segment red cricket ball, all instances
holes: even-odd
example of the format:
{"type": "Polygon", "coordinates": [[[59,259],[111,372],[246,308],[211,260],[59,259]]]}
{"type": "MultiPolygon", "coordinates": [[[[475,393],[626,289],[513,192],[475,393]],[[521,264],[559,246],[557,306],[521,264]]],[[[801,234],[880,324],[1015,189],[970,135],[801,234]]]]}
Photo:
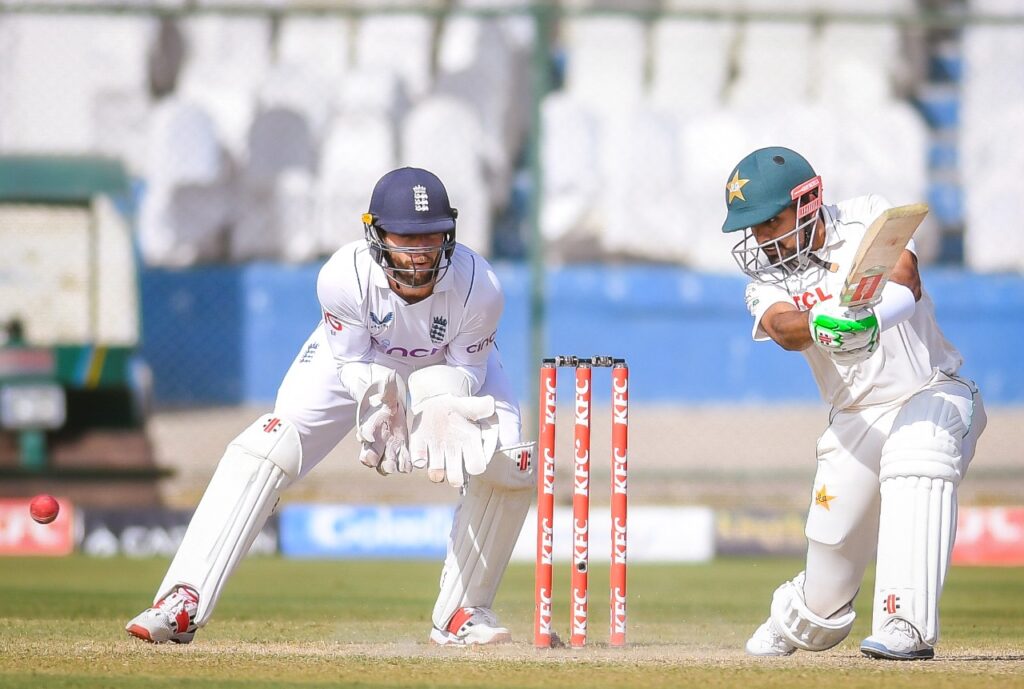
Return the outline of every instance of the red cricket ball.
{"type": "Polygon", "coordinates": [[[53,496],[46,494],[42,494],[33,498],[30,504],[30,514],[35,521],[41,524],[48,524],[54,521],[58,515],[60,507],[58,502],[53,496]]]}

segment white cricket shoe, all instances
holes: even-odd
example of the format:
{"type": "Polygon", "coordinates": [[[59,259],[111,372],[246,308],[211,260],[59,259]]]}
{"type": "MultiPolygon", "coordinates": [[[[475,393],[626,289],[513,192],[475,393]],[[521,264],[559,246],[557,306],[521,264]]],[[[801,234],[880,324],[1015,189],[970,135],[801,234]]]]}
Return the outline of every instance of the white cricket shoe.
{"type": "Polygon", "coordinates": [[[198,607],[198,595],[191,587],[179,586],[153,606],[129,621],[125,628],[130,635],[152,643],[164,643],[168,641],[181,644],[186,644],[192,641],[197,628],[194,622],[198,607]]]}
{"type": "Polygon", "coordinates": [[[749,655],[758,656],[789,656],[798,649],[788,641],[779,631],[774,621],[769,617],[752,635],[746,643],[745,650],[749,655]]]}
{"type": "Polygon", "coordinates": [[[862,641],[860,648],[861,652],[869,657],[880,659],[905,660],[928,660],[934,658],[934,648],[922,640],[920,633],[910,622],[901,618],[891,618],[879,632],[868,637],[862,641]]]}
{"type": "Polygon", "coordinates": [[[456,611],[452,617],[446,629],[433,628],[430,633],[429,640],[433,643],[439,645],[488,645],[509,643],[513,640],[508,629],[501,626],[495,614],[491,609],[482,607],[465,607],[456,611]]]}

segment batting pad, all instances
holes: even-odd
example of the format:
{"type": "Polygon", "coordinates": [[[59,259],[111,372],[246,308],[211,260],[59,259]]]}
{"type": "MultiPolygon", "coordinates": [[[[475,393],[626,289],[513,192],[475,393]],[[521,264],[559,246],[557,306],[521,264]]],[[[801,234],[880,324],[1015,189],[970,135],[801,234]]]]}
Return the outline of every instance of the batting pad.
{"type": "Polygon", "coordinates": [[[802,571],[797,577],[782,584],[774,593],[771,608],[771,616],[778,629],[789,642],[798,648],[809,651],[823,651],[833,647],[845,639],[851,631],[856,615],[850,603],[830,618],[823,618],[811,611],[806,605],[803,594],[804,573],[802,571]]]}
{"type": "Polygon", "coordinates": [[[939,637],[938,607],[955,535],[957,512],[956,485],[952,482],[942,478],[898,476],[881,482],[881,509],[873,621],[873,632],[877,634],[890,618],[902,618],[914,625],[926,643],[934,645],[939,637]]]}
{"type": "Polygon", "coordinates": [[[298,433],[290,423],[274,416],[266,415],[256,421],[229,444],[191,520],[183,540],[154,599],[154,604],[172,591],[175,586],[185,583],[199,593],[198,610],[195,623],[202,627],[211,615],[225,582],[249,549],[276,505],[280,492],[299,475],[301,467],[301,447],[298,433]]]}
{"type": "Polygon", "coordinates": [[[463,498],[456,511],[449,540],[449,547],[440,582],[440,592],[431,617],[436,628],[444,629],[455,611],[462,607],[492,607],[500,583],[523,526],[535,489],[532,455],[533,443],[529,443],[501,449],[492,456],[487,471],[469,479],[463,498]]]}

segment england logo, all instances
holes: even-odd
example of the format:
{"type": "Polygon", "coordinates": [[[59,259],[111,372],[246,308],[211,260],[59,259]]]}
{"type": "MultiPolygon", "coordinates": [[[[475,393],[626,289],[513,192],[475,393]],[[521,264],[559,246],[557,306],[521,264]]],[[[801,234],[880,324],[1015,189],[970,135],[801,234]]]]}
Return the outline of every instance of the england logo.
{"type": "Polygon", "coordinates": [[[425,187],[421,185],[417,185],[413,187],[414,205],[415,210],[419,212],[424,212],[429,211],[429,201],[425,187]]]}
{"type": "Polygon", "coordinates": [[[441,316],[433,317],[433,321],[430,330],[430,338],[433,343],[438,344],[442,344],[445,338],[447,323],[447,319],[441,316]]]}

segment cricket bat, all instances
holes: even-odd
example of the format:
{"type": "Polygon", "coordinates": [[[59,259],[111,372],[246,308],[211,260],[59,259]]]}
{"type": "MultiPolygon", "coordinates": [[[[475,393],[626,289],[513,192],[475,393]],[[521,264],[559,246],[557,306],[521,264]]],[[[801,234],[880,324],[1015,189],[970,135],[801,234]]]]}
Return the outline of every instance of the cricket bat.
{"type": "Polygon", "coordinates": [[[850,309],[872,306],[880,300],[882,289],[912,236],[929,210],[927,204],[917,203],[887,209],[869,226],[854,258],[852,266],[840,295],[840,304],[850,309]]]}

